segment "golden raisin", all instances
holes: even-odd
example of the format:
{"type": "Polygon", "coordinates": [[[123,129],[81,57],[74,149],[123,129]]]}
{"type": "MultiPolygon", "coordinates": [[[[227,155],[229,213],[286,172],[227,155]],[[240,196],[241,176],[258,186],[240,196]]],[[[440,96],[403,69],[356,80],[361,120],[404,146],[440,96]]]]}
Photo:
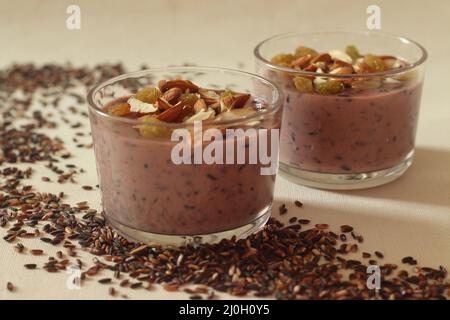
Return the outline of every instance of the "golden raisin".
{"type": "Polygon", "coordinates": [[[335,94],[340,93],[343,87],[341,83],[341,82],[334,80],[327,80],[329,81],[319,83],[315,86],[316,92],[320,94],[335,94]]]}
{"type": "Polygon", "coordinates": [[[357,90],[367,90],[379,88],[381,85],[381,81],[377,79],[373,79],[369,80],[357,80],[353,82],[352,83],[352,88],[356,89],[357,90]]]}
{"type": "Polygon", "coordinates": [[[352,59],[354,61],[361,57],[361,56],[358,49],[354,45],[350,45],[348,46],[347,46],[345,51],[352,59]]]}
{"type": "Polygon", "coordinates": [[[383,60],[380,58],[374,55],[369,54],[364,57],[364,62],[372,69],[376,72],[380,72],[385,70],[385,66],[383,60]]]}
{"type": "Polygon", "coordinates": [[[289,66],[292,61],[293,61],[295,57],[291,54],[279,54],[275,56],[271,59],[272,64],[276,64],[285,66],[289,66]]]}
{"type": "Polygon", "coordinates": [[[297,76],[293,79],[294,83],[294,84],[297,90],[301,92],[313,92],[314,90],[312,82],[310,79],[303,77],[297,76]]]}
{"type": "Polygon", "coordinates": [[[160,124],[164,124],[164,122],[159,120],[152,116],[148,115],[140,118],[138,119],[141,121],[146,124],[139,125],[135,127],[138,128],[140,135],[147,138],[154,138],[169,139],[171,136],[171,130],[163,125],[152,125],[152,123],[160,124]]]}
{"type": "Polygon", "coordinates": [[[316,50],[303,46],[299,46],[298,48],[297,46],[295,53],[295,57],[297,58],[309,55],[313,57],[318,55],[318,53],[316,50]]]}
{"type": "Polygon", "coordinates": [[[115,116],[125,116],[129,114],[130,114],[130,106],[128,103],[122,102],[124,103],[119,103],[111,106],[108,110],[108,113],[115,116]]]}
{"type": "Polygon", "coordinates": [[[159,97],[160,97],[161,93],[158,88],[152,87],[147,87],[140,90],[136,93],[135,98],[143,102],[148,103],[155,103],[159,97]]]}

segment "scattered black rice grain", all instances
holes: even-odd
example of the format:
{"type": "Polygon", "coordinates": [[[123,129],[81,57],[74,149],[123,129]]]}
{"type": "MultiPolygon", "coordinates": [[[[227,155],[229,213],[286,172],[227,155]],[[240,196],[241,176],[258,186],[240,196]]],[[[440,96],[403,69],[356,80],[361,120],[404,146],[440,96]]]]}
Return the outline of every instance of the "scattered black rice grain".
{"type": "Polygon", "coordinates": [[[43,254],[43,250],[39,249],[34,249],[30,250],[31,254],[37,256],[41,255],[43,254]]]}
{"type": "Polygon", "coordinates": [[[279,214],[282,215],[286,214],[288,211],[288,210],[285,204],[282,204],[279,208],[279,214]]]}
{"type": "Polygon", "coordinates": [[[341,228],[340,229],[342,233],[347,233],[352,232],[354,228],[351,226],[347,225],[343,225],[339,227],[341,228]]]}
{"type": "Polygon", "coordinates": [[[111,296],[115,297],[117,294],[117,292],[114,287],[110,287],[108,291],[110,296],[111,296]]]}
{"type": "MultiPolygon", "coordinates": [[[[245,239],[227,239],[215,244],[203,244],[169,248],[149,246],[142,249],[142,244],[131,242],[117,234],[95,210],[89,208],[87,202],[83,201],[74,206],[64,203],[62,192],[56,194],[42,192],[22,183],[33,175],[32,168],[18,169],[14,164],[44,161],[56,175],[59,183],[76,182],[75,175],[84,169],[73,166],[58,165],[59,158],[70,158],[70,152],[64,149],[63,141],[46,135],[45,131],[56,127],[56,123],[41,110],[29,110],[35,99],[35,94],[40,88],[44,92],[42,108],[47,105],[67,120],[67,125],[77,128],[85,124],[76,120],[72,121],[66,112],[77,112],[85,118],[86,113],[75,108],[62,108],[58,106],[63,97],[72,96],[80,107],[85,101],[83,96],[71,90],[83,86],[87,89],[97,82],[109,79],[126,71],[121,65],[100,65],[93,68],[78,68],[69,66],[51,65],[37,67],[31,64],[22,64],[0,70],[0,99],[4,99],[0,112],[4,120],[0,125],[0,226],[7,227],[13,224],[3,237],[4,241],[12,242],[23,237],[35,238],[56,246],[63,246],[72,253],[81,248],[97,258],[81,274],[82,280],[108,272],[122,275],[121,287],[130,287],[129,277],[151,289],[154,284],[159,284],[169,292],[178,291],[180,287],[199,285],[189,295],[214,297],[214,291],[225,292],[237,296],[245,295],[250,292],[259,297],[272,297],[283,299],[436,299],[445,298],[450,287],[445,268],[416,267],[410,274],[404,270],[393,272],[396,266],[391,264],[382,264],[383,286],[377,291],[366,288],[367,264],[345,256],[360,249],[355,242],[362,243],[364,238],[351,230],[351,236],[339,235],[330,230],[328,224],[321,224],[305,229],[298,227],[311,223],[305,219],[298,220],[297,224],[285,225],[272,218],[263,229],[245,239]],[[16,90],[22,90],[26,98],[2,98],[14,96],[16,90]],[[26,232],[23,225],[37,228],[38,232],[26,232]],[[30,122],[21,126],[16,125],[18,117],[30,122]],[[298,274],[305,275],[306,280],[299,284],[298,274]],[[345,270],[349,277],[341,277],[345,270]],[[22,117],[27,111],[30,117],[22,117]],[[40,237],[40,233],[45,233],[46,237],[40,237]]],[[[61,254],[57,254],[55,258],[50,257],[42,268],[51,273],[63,271],[72,263],[61,254]]],[[[79,147],[90,148],[91,142],[78,141],[79,147]]],[[[417,260],[406,257],[403,263],[416,265],[417,260]]],[[[111,283],[111,278],[104,278],[98,282],[111,283]]],[[[301,202],[295,201],[295,207],[302,207],[301,202]]],[[[376,260],[370,259],[369,264],[377,264],[376,260]]],[[[82,261],[77,259],[78,266],[82,268],[82,261]]],[[[31,269],[37,268],[35,264],[29,264],[31,269]]],[[[214,181],[218,179],[214,176],[207,176],[214,181]]],[[[129,83],[130,87],[136,87],[136,83],[129,83]]]]}
{"type": "Polygon", "coordinates": [[[22,253],[23,252],[25,248],[23,244],[21,243],[17,243],[15,246],[15,248],[18,253],[22,253]]]}
{"type": "Polygon", "coordinates": [[[402,263],[412,265],[417,265],[417,260],[416,260],[412,257],[410,256],[408,256],[401,259],[402,263]]]}
{"type": "Polygon", "coordinates": [[[124,279],[124,280],[120,282],[120,286],[123,287],[127,287],[129,285],[129,281],[128,279],[124,279]]]}
{"type": "Polygon", "coordinates": [[[303,207],[303,203],[297,200],[294,202],[296,206],[300,208],[303,207]]]}
{"type": "Polygon", "coordinates": [[[289,223],[291,223],[292,224],[297,222],[297,217],[293,217],[289,219],[289,223]]]}
{"type": "Polygon", "coordinates": [[[137,283],[132,283],[130,286],[131,289],[136,289],[142,287],[143,283],[141,282],[135,282],[137,283]]]}
{"type": "Polygon", "coordinates": [[[9,292],[13,292],[15,290],[15,286],[10,282],[7,282],[7,286],[6,287],[9,292]]]}
{"type": "Polygon", "coordinates": [[[111,283],[112,279],[110,278],[104,278],[97,281],[101,284],[107,284],[111,283]]]}

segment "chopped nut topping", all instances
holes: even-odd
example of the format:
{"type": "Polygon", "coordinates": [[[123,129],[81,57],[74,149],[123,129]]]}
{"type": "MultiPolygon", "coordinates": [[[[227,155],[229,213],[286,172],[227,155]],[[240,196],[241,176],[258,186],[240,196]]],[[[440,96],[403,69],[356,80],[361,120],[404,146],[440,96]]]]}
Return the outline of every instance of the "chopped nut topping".
{"type": "Polygon", "coordinates": [[[245,117],[263,108],[260,102],[256,102],[251,99],[251,94],[245,93],[235,92],[231,90],[220,90],[201,88],[189,80],[178,79],[176,80],[160,80],[157,87],[146,87],[140,90],[134,96],[120,98],[111,103],[107,104],[105,108],[108,113],[116,116],[131,117],[144,123],[135,127],[143,137],[153,137],[164,138],[170,136],[171,131],[163,126],[151,124],[160,122],[177,123],[181,122],[190,123],[197,121],[228,119],[233,119],[241,117],[245,117]],[[240,112],[235,111],[243,109],[240,112]]]}
{"type": "Polygon", "coordinates": [[[339,50],[331,50],[329,53],[329,54],[334,61],[338,60],[351,64],[353,63],[353,59],[347,54],[346,53],[339,50]]]}
{"type": "Polygon", "coordinates": [[[170,89],[163,94],[161,98],[168,102],[169,103],[173,103],[177,101],[183,92],[184,91],[180,88],[176,87],[170,89]]]}
{"type": "Polygon", "coordinates": [[[132,112],[143,113],[153,113],[157,111],[158,111],[158,109],[155,105],[151,103],[147,103],[137,99],[134,97],[130,97],[127,102],[129,104],[131,113],[132,112]]]}
{"type": "Polygon", "coordinates": [[[184,80],[178,79],[180,80],[161,80],[158,84],[161,92],[165,92],[172,88],[179,88],[185,90],[189,90],[189,92],[193,93],[198,92],[199,87],[194,84],[190,81],[188,80],[184,80]]]}
{"type": "Polygon", "coordinates": [[[200,113],[198,112],[206,111],[207,109],[207,105],[205,101],[205,100],[200,98],[200,99],[196,100],[198,101],[194,104],[194,109],[195,113],[200,113]]]}
{"type": "Polygon", "coordinates": [[[161,121],[168,122],[178,122],[182,121],[183,118],[188,115],[192,112],[192,108],[188,105],[178,104],[177,105],[173,107],[166,110],[162,113],[157,116],[157,119],[161,121]]]}
{"type": "MultiPolygon", "coordinates": [[[[383,82],[392,85],[396,81],[400,82],[411,81],[417,78],[417,73],[412,71],[398,76],[379,80],[365,79],[359,75],[381,72],[388,70],[398,69],[410,65],[405,61],[393,56],[387,55],[360,54],[359,50],[353,45],[346,46],[345,52],[340,50],[332,50],[327,53],[320,53],[313,49],[307,47],[301,46],[296,49],[294,54],[282,53],[275,56],[271,59],[272,63],[285,67],[289,67],[297,70],[334,75],[350,75],[355,74],[355,78],[337,78],[314,76],[293,76],[293,84],[297,90],[304,93],[337,94],[347,89],[366,90],[375,89],[381,86],[383,82]]],[[[226,98],[225,102],[221,99],[222,107],[228,107],[230,98],[226,98]]]]}
{"type": "Polygon", "coordinates": [[[211,119],[212,119],[215,114],[215,111],[211,108],[206,111],[201,110],[186,120],[185,122],[189,122],[200,121],[211,119]]]}

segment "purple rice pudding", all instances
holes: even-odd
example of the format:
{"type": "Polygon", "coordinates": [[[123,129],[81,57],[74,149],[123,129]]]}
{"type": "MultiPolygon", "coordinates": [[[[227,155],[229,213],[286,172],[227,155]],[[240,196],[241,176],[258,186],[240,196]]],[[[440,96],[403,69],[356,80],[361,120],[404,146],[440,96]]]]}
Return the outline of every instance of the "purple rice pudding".
{"type": "MultiPolygon", "coordinates": [[[[188,80],[162,80],[155,86],[148,86],[131,95],[116,98],[104,105],[100,116],[91,112],[91,125],[102,196],[102,204],[106,216],[111,223],[135,230],[157,234],[185,236],[217,233],[237,228],[252,222],[269,211],[272,203],[275,179],[275,174],[261,175],[261,164],[209,164],[205,163],[179,164],[174,163],[172,153],[177,141],[171,141],[173,126],[184,126],[193,134],[192,123],[201,122],[204,130],[214,128],[224,131],[231,126],[222,126],[222,122],[239,121],[259,113],[264,114],[265,102],[246,93],[240,93],[229,90],[207,89],[201,88],[188,80]]],[[[261,117],[235,126],[241,128],[280,128],[281,113],[277,111],[269,117],[261,117]]],[[[193,161],[195,148],[206,148],[207,142],[191,146],[193,161]]],[[[244,137],[243,150],[248,158],[248,137],[244,137]]],[[[234,144],[239,146],[239,138],[235,138],[234,144]]],[[[225,146],[227,138],[220,145],[225,146]]],[[[270,136],[268,143],[270,149],[270,136]]]]}
{"type": "Polygon", "coordinates": [[[347,46],[345,50],[333,50],[326,52],[320,52],[308,47],[300,46],[292,53],[283,53],[273,56],[270,63],[257,64],[259,73],[281,87],[285,96],[280,147],[280,169],[306,185],[327,188],[357,188],[357,181],[369,178],[375,178],[384,175],[391,175],[397,166],[401,166],[402,173],[409,166],[414,150],[422,88],[422,79],[418,70],[414,69],[411,63],[399,57],[387,55],[361,54],[355,46],[347,46]]]}

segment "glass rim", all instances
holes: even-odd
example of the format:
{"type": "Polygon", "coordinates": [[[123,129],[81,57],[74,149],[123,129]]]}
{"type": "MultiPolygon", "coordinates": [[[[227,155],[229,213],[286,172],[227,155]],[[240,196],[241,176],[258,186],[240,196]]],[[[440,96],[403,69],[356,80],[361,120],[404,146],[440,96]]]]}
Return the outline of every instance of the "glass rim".
{"type": "Polygon", "coordinates": [[[273,113],[282,107],[282,102],[284,98],[283,93],[279,85],[260,76],[249,72],[229,68],[198,66],[172,66],[170,67],[160,67],[125,73],[101,82],[90,89],[87,95],[87,99],[89,110],[102,117],[110,120],[117,121],[134,125],[145,125],[158,126],[170,128],[188,128],[194,126],[193,122],[186,123],[182,122],[171,123],[169,122],[154,122],[148,123],[134,119],[112,115],[103,111],[99,105],[94,101],[94,97],[101,89],[118,82],[131,78],[137,78],[159,72],[187,72],[185,71],[230,73],[250,77],[269,85],[274,89],[275,95],[274,99],[268,103],[269,107],[254,113],[252,115],[240,117],[236,119],[212,120],[201,121],[205,126],[226,125],[232,125],[244,123],[259,119],[262,116],[273,113]]]}
{"type": "Polygon", "coordinates": [[[294,75],[312,76],[317,77],[340,79],[363,78],[370,78],[383,77],[403,73],[407,71],[415,69],[421,65],[427,60],[428,54],[425,48],[417,42],[405,37],[387,33],[376,31],[329,31],[325,30],[323,31],[301,32],[291,32],[279,34],[269,37],[257,44],[253,51],[255,57],[258,61],[263,63],[267,67],[273,70],[287,72],[294,75]],[[421,57],[416,61],[407,66],[382,72],[358,74],[331,74],[308,71],[298,70],[288,67],[281,66],[273,63],[262,56],[261,49],[264,45],[272,41],[293,36],[302,36],[320,34],[347,34],[352,35],[379,36],[397,40],[401,42],[414,45],[421,51],[421,57]]]}

